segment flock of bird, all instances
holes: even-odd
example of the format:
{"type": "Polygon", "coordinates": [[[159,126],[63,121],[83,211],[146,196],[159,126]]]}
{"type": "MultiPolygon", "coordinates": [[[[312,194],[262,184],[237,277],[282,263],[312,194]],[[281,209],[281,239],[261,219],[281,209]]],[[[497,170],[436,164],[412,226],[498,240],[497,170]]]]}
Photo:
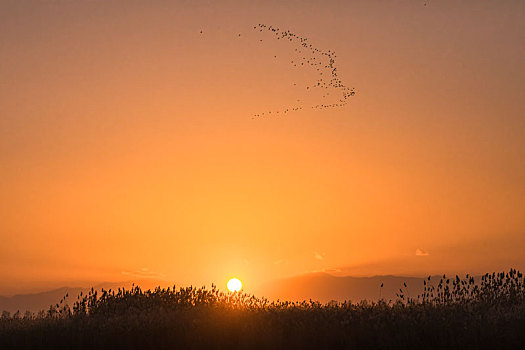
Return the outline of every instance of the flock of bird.
{"type": "MultiPolygon", "coordinates": [[[[304,86],[307,92],[323,89],[322,98],[325,98],[335,92],[338,94],[339,98],[335,103],[318,103],[309,107],[313,109],[321,109],[341,107],[348,103],[348,98],[355,95],[355,90],[344,85],[342,81],[338,76],[335,65],[336,53],[330,50],[324,51],[309,43],[308,39],[295,34],[288,30],[284,31],[270,25],[262,24],[258,24],[252,28],[262,33],[267,32],[274,35],[274,39],[288,41],[295,45],[294,52],[297,57],[289,62],[295,67],[312,67],[318,76],[312,85],[304,86]]],[[[298,105],[283,109],[258,113],[253,115],[252,119],[264,117],[272,115],[281,115],[296,111],[302,110],[303,106],[298,105]]],[[[242,37],[240,32],[237,37],[242,37]]],[[[258,40],[263,43],[263,38],[258,40]]],[[[200,30],[200,34],[203,34],[203,30],[200,30]]],[[[273,58],[278,58],[275,54],[273,58]]],[[[297,82],[292,85],[297,86],[297,82]]],[[[298,98],[297,102],[302,102],[298,98]]]]}
{"type": "MultiPolygon", "coordinates": [[[[334,103],[321,103],[311,106],[312,109],[320,109],[341,107],[347,104],[349,98],[355,94],[355,90],[344,85],[337,73],[337,69],[335,66],[336,53],[330,50],[324,51],[314,46],[308,42],[308,39],[297,35],[288,30],[283,31],[276,27],[263,24],[259,24],[252,28],[262,33],[267,32],[273,34],[275,39],[280,40],[287,40],[296,46],[294,51],[299,57],[289,62],[295,67],[305,67],[309,66],[313,67],[318,76],[312,85],[305,86],[305,90],[310,91],[314,89],[324,89],[322,97],[326,98],[330,93],[336,91],[339,95],[339,99],[334,103]]],[[[296,106],[274,111],[273,115],[282,114],[286,114],[290,112],[302,110],[303,106],[296,106]]],[[[265,117],[271,115],[272,111],[258,113],[253,115],[253,118],[265,117]]],[[[261,43],[264,40],[260,39],[261,43]]]]}

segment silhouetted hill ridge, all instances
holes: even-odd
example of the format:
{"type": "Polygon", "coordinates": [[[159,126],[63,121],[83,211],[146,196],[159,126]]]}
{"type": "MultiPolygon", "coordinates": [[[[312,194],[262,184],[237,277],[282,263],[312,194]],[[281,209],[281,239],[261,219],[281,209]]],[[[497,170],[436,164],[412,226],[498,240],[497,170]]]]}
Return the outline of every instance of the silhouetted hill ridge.
{"type": "Polygon", "coordinates": [[[93,288],[99,290],[103,288],[106,289],[131,288],[132,284],[139,285],[144,289],[152,289],[159,285],[164,286],[170,283],[165,281],[157,280],[148,280],[133,282],[134,281],[114,282],[104,282],[93,285],[93,287],[61,287],[41,292],[18,294],[8,297],[4,296],[0,296],[0,311],[7,311],[13,313],[19,310],[22,313],[26,311],[36,312],[49,309],[49,306],[58,303],[67,293],[69,296],[65,300],[71,307],[80,293],[86,293],[93,288]]]}
{"type": "MultiPolygon", "coordinates": [[[[381,298],[387,300],[397,300],[396,294],[401,288],[406,296],[415,297],[423,291],[423,281],[429,277],[418,277],[387,275],[378,275],[366,277],[344,276],[337,276],[324,272],[317,272],[286,278],[273,280],[261,286],[253,293],[258,297],[263,297],[273,300],[282,300],[299,301],[312,299],[325,303],[332,301],[342,301],[349,300],[353,302],[358,302],[363,300],[376,301],[381,298]]],[[[23,313],[27,310],[34,312],[48,309],[50,305],[55,304],[68,293],[69,297],[65,300],[71,306],[81,292],[87,293],[92,287],[62,287],[43,292],[27,294],[19,294],[9,297],[0,296],[0,311],[6,310],[12,313],[19,310],[23,313]]],[[[101,283],[94,286],[95,289],[106,289],[131,288],[133,281],[121,282],[101,283]]],[[[165,281],[150,280],[145,283],[136,282],[144,289],[152,289],[159,285],[164,286],[170,284],[165,281]]],[[[442,276],[431,276],[431,284],[437,285],[442,276]]]]}
{"type": "MultiPolygon", "coordinates": [[[[323,272],[316,272],[268,282],[262,286],[257,290],[256,295],[264,296],[271,300],[315,300],[325,303],[333,300],[338,301],[350,300],[356,302],[363,300],[375,301],[381,298],[388,300],[395,300],[400,288],[404,290],[406,296],[415,297],[422,292],[424,287],[423,281],[429,277],[418,277],[387,275],[379,275],[367,277],[341,276],[336,276],[323,272]],[[403,286],[406,282],[407,287],[403,286]]],[[[431,276],[431,283],[438,283],[442,276],[431,276]]]]}

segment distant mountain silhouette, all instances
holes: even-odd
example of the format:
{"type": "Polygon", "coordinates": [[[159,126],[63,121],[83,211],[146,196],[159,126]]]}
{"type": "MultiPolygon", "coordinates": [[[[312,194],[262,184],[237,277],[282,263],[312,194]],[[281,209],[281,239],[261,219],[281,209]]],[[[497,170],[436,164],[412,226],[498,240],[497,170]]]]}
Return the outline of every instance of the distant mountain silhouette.
{"type": "MultiPolygon", "coordinates": [[[[256,290],[254,294],[258,297],[263,297],[273,300],[282,300],[299,301],[312,299],[324,303],[334,300],[339,301],[349,300],[353,302],[358,302],[364,300],[377,301],[380,297],[388,301],[397,299],[396,293],[402,289],[405,296],[414,297],[422,293],[424,286],[422,282],[428,278],[395,276],[389,275],[368,277],[334,276],[327,273],[312,273],[284,279],[270,281],[256,290]]],[[[0,297],[0,311],[6,310],[12,313],[18,310],[23,313],[27,310],[34,312],[48,309],[50,305],[55,304],[68,293],[67,303],[72,306],[80,292],[87,293],[92,288],[78,288],[64,287],[38,293],[16,295],[11,297],[0,297]]],[[[145,289],[153,289],[157,286],[167,287],[172,285],[165,281],[149,279],[134,283],[145,289]]],[[[119,282],[115,283],[104,283],[93,286],[99,290],[103,288],[107,289],[130,288],[134,282],[119,282]]],[[[435,286],[439,283],[441,276],[431,276],[430,284],[435,286]]]]}
{"type": "MultiPolygon", "coordinates": [[[[67,294],[69,295],[65,302],[72,306],[81,292],[84,294],[90,291],[91,287],[62,287],[55,289],[36,293],[20,294],[8,297],[0,296],[0,312],[5,311],[13,313],[17,311],[23,313],[26,311],[37,312],[41,310],[47,310],[52,305],[57,303],[67,294]]],[[[92,287],[98,290],[102,288],[107,289],[131,288],[133,284],[141,286],[142,289],[153,289],[157,286],[170,286],[169,282],[153,279],[146,279],[138,281],[113,282],[99,283],[92,287]]]]}
{"type": "Polygon", "coordinates": [[[4,297],[0,296],[0,311],[8,311],[12,313],[18,310],[21,312],[29,311],[36,312],[43,309],[48,309],[50,305],[55,304],[68,293],[67,303],[72,304],[81,291],[87,290],[87,288],[75,288],[64,287],[39,293],[15,295],[11,297],[4,297]]]}
{"type": "MultiPolygon", "coordinates": [[[[260,287],[256,292],[256,296],[263,296],[271,300],[315,300],[325,303],[333,300],[338,301],[350,300],[355,303],[362,300],[377,301],[380,297],[386,300],[397,300],[396,294],[401,288],[406,296],[415,297],[422,292],[424,287],[423,281],[427,278],[394,276],[389,275],[368,277],[335,276],[325,273],[313,273],[289,278],[271,281],[260,287]],[[407,287],[403,286],[405,282],[407,287]]],[[[435,286],[439,281],[441,276],[432,276],[431,281],[435,286]]]]}

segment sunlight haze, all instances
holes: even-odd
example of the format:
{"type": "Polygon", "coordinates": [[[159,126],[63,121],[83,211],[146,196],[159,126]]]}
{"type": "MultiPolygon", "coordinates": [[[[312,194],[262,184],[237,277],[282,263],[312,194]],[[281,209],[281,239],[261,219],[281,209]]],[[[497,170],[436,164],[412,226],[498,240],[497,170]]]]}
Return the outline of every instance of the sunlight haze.
{"type": "Polygon", "coordinates": [[[230,276],[238,276],[247,293],[272,280],[322,271],[341,276],[405,275],[418,276],[447,273],[480,273],[510,268],[525,269],[525,115],[523,96],[525,80],[525,1],[498,1],[414,1],[121,1],[24,1],[0,0],[0,295],[64,286],[149,279],[182,285],[217,285],[224,290],[230,276]],[[310,109],[318,97],[303,87],[316,79],[311,69],[292,66],[295,45],[253,28],[261,23],[299,34],[321,50],[335,50],[338,77],[356,92],[342,108],[310,109]],[[296,103],[306,106],[302,110],[253,118],[260,112],[281,110],[296,103]]]}

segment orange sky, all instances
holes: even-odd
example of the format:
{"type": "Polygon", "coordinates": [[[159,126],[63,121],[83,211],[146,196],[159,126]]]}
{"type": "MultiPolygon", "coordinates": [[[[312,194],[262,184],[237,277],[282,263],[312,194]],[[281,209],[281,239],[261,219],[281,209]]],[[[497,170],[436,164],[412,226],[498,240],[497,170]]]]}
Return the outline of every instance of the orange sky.
{"type": "Polygon", "coordinates": [[[322,270],[354,275],[465,272],[477,273],[511,267],[525,269],[525,89],[525,2],[515,1],[424,1],[222,1],[6,1],[0,3],[0,294],[67,282],[127,280],[147,276],[184,284],[224,284],[229,276],[239,276],[248,290],[270,279],[322,270]],[[254,113],[282,108],[299,99],[310,102],[314,98],[303,89],[312,79],[312,71],[291,68],[289,61],[294,47],[251,29],[259,23],[277,26],[305,37],[320,50],[336,50],[339,77],[358,92],[345,107],[321,110],[306,109],[280,117],[252,119],[254,113]]]}

